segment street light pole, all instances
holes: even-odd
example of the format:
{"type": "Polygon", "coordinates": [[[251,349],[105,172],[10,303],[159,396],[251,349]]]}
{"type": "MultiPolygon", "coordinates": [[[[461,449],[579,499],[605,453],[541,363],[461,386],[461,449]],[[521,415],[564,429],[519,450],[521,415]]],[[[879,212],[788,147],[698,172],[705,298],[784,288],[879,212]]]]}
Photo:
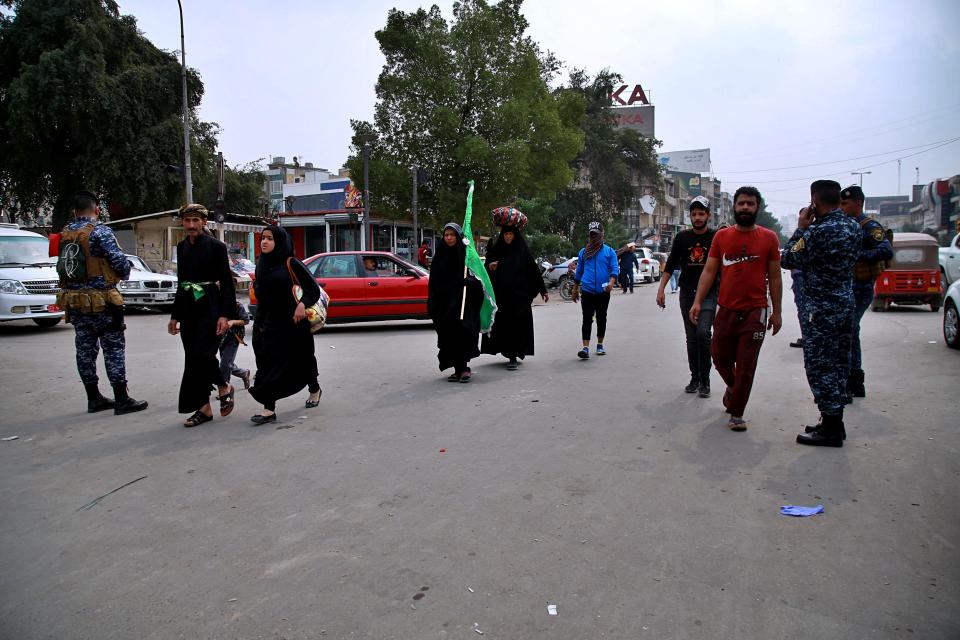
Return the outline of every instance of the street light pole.
{"type": "Polygon", "coordinates": [[[413,236],[410,254],[411,262],[414,258],[414,253],[418,248],[420,244],[418,236],[418,166],[414,163],[411,169],[412,177],[412,214],[413,236]]]}
{"type": "Polygon", "coordinates": [[[867,175],[873,173],[870,171],[867,171],[863,172],[851,172],[851,175],[858,175],[859,177],[859,185],[862,190],[863,180],[863,175],[867,175]]]}
{"type": "Polygon", "coordinates": [[[180,13],[181,51],[182,81],[182,110],[184,145],[184,169],[185,191],[186,204],[193,203],[192,179],[190,151],[190,130],[187,85],[187,80],[185,60],[185,43],[182,4],[181,0],[177,0],[180,13]]]}

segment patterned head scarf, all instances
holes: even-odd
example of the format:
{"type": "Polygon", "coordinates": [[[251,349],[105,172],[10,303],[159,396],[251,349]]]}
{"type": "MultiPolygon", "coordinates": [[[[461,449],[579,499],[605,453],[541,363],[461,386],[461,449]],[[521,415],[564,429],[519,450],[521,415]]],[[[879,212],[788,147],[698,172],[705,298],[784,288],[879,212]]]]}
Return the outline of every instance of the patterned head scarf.
{"type": "Polygon", "coordinates": [[[584,258],[587,259],[594,257],[600,250],[604,243],[604,235],[602,227],[600,223],[595,221],[588,224],[588,241],[585,249],[584,258]]]}

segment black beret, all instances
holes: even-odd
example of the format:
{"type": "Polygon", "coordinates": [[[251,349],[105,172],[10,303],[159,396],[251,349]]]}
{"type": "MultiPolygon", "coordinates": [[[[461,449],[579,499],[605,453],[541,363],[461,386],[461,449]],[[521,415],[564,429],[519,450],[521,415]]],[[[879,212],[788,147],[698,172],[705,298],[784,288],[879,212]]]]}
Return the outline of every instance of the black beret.
{"type": "Polygon", "coordinates": [[[851,185],[841,191],[840,198],[846,200],[854,200],[865,201],[864,193],[861,187],[857,185],[851,185]]]}

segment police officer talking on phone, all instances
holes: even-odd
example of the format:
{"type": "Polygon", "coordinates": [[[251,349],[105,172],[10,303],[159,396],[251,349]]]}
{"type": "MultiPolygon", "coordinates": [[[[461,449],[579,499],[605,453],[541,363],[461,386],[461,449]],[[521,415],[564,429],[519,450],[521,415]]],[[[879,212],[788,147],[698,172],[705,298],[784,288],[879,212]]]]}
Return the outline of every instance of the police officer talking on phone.
{"type": "Polygon", "coordinates": [[[859,252],[861,235],[859,225],[840,209],[840,184],[831,180],[819,180],[811,183],[811,204],[799,212],[798,227],[780,254],[783,268],[802,269],[804,273],[806,301],[801,316],[804,363],[808,383],[820,412],[820,422],[796,437],[798,443],[807,445],[841,447],[845,438],[843,415],[850,362],[849,358],[854,308],[852,284],[852,271],[859,252]]]}

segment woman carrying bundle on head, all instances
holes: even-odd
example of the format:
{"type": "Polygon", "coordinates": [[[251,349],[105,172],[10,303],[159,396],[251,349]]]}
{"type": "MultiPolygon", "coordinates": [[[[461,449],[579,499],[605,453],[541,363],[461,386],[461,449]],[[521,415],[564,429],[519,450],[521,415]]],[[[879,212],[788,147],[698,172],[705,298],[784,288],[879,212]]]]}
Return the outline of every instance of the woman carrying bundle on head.
{"type": "Polygon", "coordinates": [[[518,361],[529,355],[534,355],[534,331],[531,304],[538,293],[546,303],[549,299],[541,274],[521,232],[527,221],[526,216],[516,209],[509,207],[501,207],[493,211],[494,222],[501,226],[501,231],[494,245],[487,250],[485,264],[491,280],[498,305],[492,332],[482,337],[481,348],[482,353],[495,354],[499,353],[508,359],[507,369],[512,371],[518,368],[518,361]]]}

